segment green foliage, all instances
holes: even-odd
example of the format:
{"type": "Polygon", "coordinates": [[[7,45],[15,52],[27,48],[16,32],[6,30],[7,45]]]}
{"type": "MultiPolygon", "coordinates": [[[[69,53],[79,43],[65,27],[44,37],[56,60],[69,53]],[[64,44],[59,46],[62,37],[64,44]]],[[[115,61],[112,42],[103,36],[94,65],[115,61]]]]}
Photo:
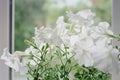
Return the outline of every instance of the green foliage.
{"type": "Polygon", "coordinates": [[[70,54],[69,49],[68,47],[64,46],[65,47],[61,49],[59,46],[56,46],[55,52],[51,52],[50,50],[51,48],[49,44],[47,44],[43,45],[41,49],[40,49],[36,46],[37,45],[33,43],[27,40],[26,39],[25,43],[30,46],[32,46],[40,52],[36,53],[40,55],[36,55],[31,53],[29,57],[32,61],[33,60],[36,65],[32,66],[30,62],[27,64],[28,70],[27,76],[28,74],[28,77],[29,75],[28,80],[30,80],[31,76],[33,80],[72,80],[70,79],[75,80],[109,80],[111,76],[109,73],[105,73],[97,69],[92,67],[88,67],[82,66],[80,67],[76,62],[72,62],[74,61],[73,59],[74,55],[70,57],[67,56],[70,54]],[[56,61],[57,61],[57,63],[53,63],[56,61]]]}
{"type": "MultiPolygon", "coordinates": [[[[30,58],[31,59],[36,63],[35,67],[33,68],[32,69],[33,65],[32,67],[30,63],[27,64],[27,65],[29,69],[27,74],[31,76],[33,79],[34,80],[58,80],[62,79],[65,80],[69,80],[69,76],[68,78],[70,71],[71,73],[72,68],[76,66],[74,65],[75,64],[71,65],[71,58],[73,57],[68,58],[67,55],[68,53],[69,55],[68,49],[67,51],[67,47],[65,47],[65,51],[61,50],[58,46],[57,49],[54,53],[53,55],[50,55],[49,57],[46,56],[52,53],[49,53],[48,51],[50,47],[49,48],[49,44],[47,44],[45,45],[40,49],[35,47],[35,49],[38,49],[39,50],[39,54],[42,54],[39,56],[35,56],[35,55],[31,53],[30,58]],[[61,61],[59,62],[61,63],[55,64],[53,67],[52,62],[55,58],[55,56],[54,55],[56,55],[57,59],[61,61]],[[63,59],[64,55],[65,57],[67,58],[63,59]]],[[[26,44],[33,46],[31,45],[36,45],[34,44],[33,43],[29,41],[24,41],[28,43],[26,44]]]]}
{"type": "Polygon", "coordinates": [[[111,76],[109,73],[105,73],[93,67],[89,67],[81,66],[83,67],[79,67],[77,70],[77,71],[74,76],[76,77],[74,78],[77,78],[79,80],[109,80],[111,76]]]}

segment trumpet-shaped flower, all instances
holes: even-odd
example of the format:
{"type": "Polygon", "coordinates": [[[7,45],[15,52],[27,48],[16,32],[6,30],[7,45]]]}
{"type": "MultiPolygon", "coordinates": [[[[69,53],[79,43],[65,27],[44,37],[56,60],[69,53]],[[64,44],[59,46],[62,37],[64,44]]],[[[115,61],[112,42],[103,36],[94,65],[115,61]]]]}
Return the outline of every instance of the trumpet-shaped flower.
{"type": "Polygon", "coordinates": [[[16,70],[17,71],[19,71],[19,65],[20,61],[18,57],[9,53],[7,48],[5,48],[2,56],[1,57],[2,60],[5,60],[5,64],[10,67],[16,70]]]}
{"type": "Polygon", "coordinates": [[[75,58],[80,66],[82,65],[89,66],[93,66],[94,62],[90,52],[90,50],[89,52],[90,48],[94,46],[93,40],[91,39],[85,39],[87,40],[82,40],[75,43],[74,49],[75,53],[75,58]]]}
{"type": "Polygon", "coordinates": [[[27,61],[25,62],[24,58],[25,59],[26,56],[27,58],[28,54],[23,53],[25,52],[17,51],[13,54],[11,54],[9,53],[7,48],[5,48],[2,56],[1,57],[2,60],[5,60],[5,64],[13,69],[18,72],[20,72],[20,74],[25,74],[27,71],[26,65],[27,61]]]}
{"type": "Polygon", "coordinates": [[[42,44],[40,43],[48,43],[55,46],[58,45],[63,44],[68,42],[68,37],[69,39],[68,32],[68,31],[65,27],[66,24],[64,22],[64,17],[60,16],[62,17],[59,17],[56,23],[57,24],[55,29],[54,27],[53,29],[50,27],[42,27],[38,29],[39,28],[35,28],[35,34],[34,41],[35,39],[35,44],[39,46],[42,44]]]}
{"type": "Polygon", "coordinates": [[[95,15],[95,14],[90,11],[92,10],[84,10],[79,12],[75,14],[74,14],[71,12],[67,12],[67,16],[69,17],[69,21],[82,26],[90,26],[94,23],[93,18],[95,15]]]}
{"type": "Polygon", "coordinates": [[[118,59],[117,61],[118,57],[117,59],[118,54],[118,50],[112,47],[114,46],[106,44],[107,40],[106,42],[106,38],[105,40],[101,40],[97,42],[95,46],[91,47],[90,51],[92,55],[94,62],[94,66],[99,69],[103,71],[111,72],[112,69],[117,70],[118,70],[118,59]]]}
{"type": "Polygon", "coordinates": [[[113,37],[113,33],[109,28],[109,24],[106,22],[101,22],[97,25],[99,26],[94,27],[92,31],[93,33],[90,35],[95,39],[102,38],[106,39],[104,38],[108,39],[112,39],[113,37]]]}
{"type": "Polygon", "coordinates": [[[38,29],[36,26],[35,31],[35,36],[33,37],[34,39],[35,44],[39,47],[41,44],[42,43],[50,43],[51,40],[50,40],[52,36],[53,30],[52,28],[48,27],[42,27],[38,29]]]}

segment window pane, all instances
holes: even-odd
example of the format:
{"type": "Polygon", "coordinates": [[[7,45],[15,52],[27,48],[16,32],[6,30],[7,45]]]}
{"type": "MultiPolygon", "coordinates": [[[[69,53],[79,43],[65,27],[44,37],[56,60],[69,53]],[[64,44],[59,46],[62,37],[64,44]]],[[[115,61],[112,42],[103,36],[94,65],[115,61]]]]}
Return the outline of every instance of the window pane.
{"type": "MultiPolygon", "coordinates": [[[[27,46],[24,44],[24,40],[27,39],[29,39],[30,40],[33,35],[34,37],[34,27],[39,26],[39,27],[44,26],[52,25],[53,27],[55,24],[55,22],[58,17],[59,16],[64,15],[65,17],[66,11],[70,11],[70,10],[74,12],[78,12],[79,10],[86,9],[90,9],[94,12],[96,12],[97,19],[96,17],[97,22],[100,21],[108,21],[111,25],[111,0],[79,0],[15,0],[15,50],[20,50],[24,51],[27,46]]],[[[23,77],[19,76],[18,73],[15,73],[15,80],[24,80],[23,77]]]]}

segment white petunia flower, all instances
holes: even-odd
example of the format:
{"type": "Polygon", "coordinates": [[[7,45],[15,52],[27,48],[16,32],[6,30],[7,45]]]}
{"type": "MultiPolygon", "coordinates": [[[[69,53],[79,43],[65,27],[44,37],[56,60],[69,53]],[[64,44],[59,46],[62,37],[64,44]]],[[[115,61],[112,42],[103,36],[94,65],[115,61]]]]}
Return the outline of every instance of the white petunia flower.
{"type": "Polygon", "coordinates": [[[106,44],[107,41],[105,40],[101,40],[97,42],[95,46],[91,47],[90,51],[92,55],[94,62],[94,67],[95,67],[103,71],[105,71],[110,72],[110,71],[112,68],[118,70],[116,69],[118,69],[118,59],[117,61],[118,50],[113,48],[113,46],[111,45],[106,44]],[[114,65],[114,68],[113,67],[114,65]]]}
{"type": "MultiPolygon", "coordinates": [[[[28,54],[32,53],[33,54],[37,54],[38,52],[39,51],[32,46],[28,47],[30,48],[26,48],[25,53],[26,54],[30,55],[28,54]]],[[[42,44],[42,46],[43,46],[43,45],[42,44]]]]}
{"type": "Polygon", "coordinates": [[[1,57],[2,60],[9,61],[9,58],[10,60],[13,56],[9,53],[7,48],[6,47],[3,51],[3,53],[1,57]]]}
{"type": "Polygon", "coordinates": [[[75,58],[80,66],[82,65],[89,66],[93,66],[94,62],[92,57],[90,51],[89,51],[92,46],[94,46],[93,40],[89,38],[90,39],[83,40],[76,42],[74,48],[75,54],[75,58]]]}
{"type": "Polygon", "coordinates": [[[99,26],[94,27],[92,31],[93,31],[92,35],[90,35],[94,38],[103,38],[112,39],[113,37],[113,33],[109,28],[109,24],[106,22],[101,22],[97,25],[99,26]]]}
{"type": "Polygon", "coordinates": [[[57,23],[56,28],[46,27],[42,27],[38,29],[39,28],[35,28],[35,35],[34,40],[36,45],[39,46],[43,43],[48,43],[55,46],[58,45],[66,43],[65,44],[67,43],[69,38],[68,33],[68,31],[65,27],[66,24],[64,22],[64,17],[62,16],[60,17],[59,17],[56,23],[56,25],[57,23]]]}
{"type": "Polygon", "coordinates": [[[40,46],[41,43],[50,43],[50,40],[52,36],[53,31],[54,32],[52,28],[48,27],[42,27],[38,29],[36,26],[35,31],[35,36],[33,37],[36,45],[39,46],[40,46]]]}
{"type": "Polygon", "coordinates": [[[96,32],[100,34],[107,35],[108,34],[113,35],[113,33],[110,29],[109,31],[109,23],[105,22],[100,22],[98,25],[97,30],[96,28],[96,32]]]}
{"type": "Polygon", "coordinates": [[[70,42],[69,44],[72,48],[76,43],[77,42],[79,41],[79,36],[77,35],[72,35],[70,38],[70,42]]]}
{"type": "Polygon", "coordinates": [[[63,16],[59,17],[56,23],[57,24],[55,30],[56,33],[53,33],[56,34],[57,33],[56,37],[57,36],[60,37],[58,38],[62,40],[62,43],[67,43],[67,42],[69,38],[68,34],[68,30],[66,28],[66,23],[64,21],[64,17],[63,16]]]}
{"type": "Polygon", "coordinates": [[[5,64],[10,67],[14,69],[15,71],[19,71],[19,65],[20,61],[18,57],[9,53],[7,48],[5,48],[2,56],[1,57],[2,60],[5,60],[5,64]]]}
{"type": "Polygon", "coordinates": [[[90,28],[86,27],[82,27],[80,32],[74,35],[74,34],[70,36],[69,40],[70,38],[70,45],[72,45],[73,46],[77,41],[87,39],[88,38],[89,40],[90,36],[90,28]]]}
{"type": "Polygon", "coordinates": [[[90,38],[90,28],[88,27],[83,27],[82,26],[81,31],[78,35],[79,35],[79,39],[83,40],[82,39],[90,38]]]}
{"type": "Polygon", "coordinates": [[[95,15],[95,14],[90,11],[92,10],[84,10],[79,12],[75,14],[74,14],[71,12],[67,12],[67,16],[69,17],[69,21],[79,25],[86,26],[90,26],[94,23],[93,18],[95,15]]]}
{"type": "Polygon", "coordinates": [[[2,56],[1,57],[2,60],[5,60],[5,64],[13,69],[17,72],[20,72],[20,74],[25,74],[27,72],[27,68],[26,65],[29,61],[27,57],[30,55],[28,54],[23,53],[25,52],[17,51],[12,54],[9,53],[7,48],[5,48],[2,56]]]}
{"type": "Polygon", "coordinates": [[[19,71],[21,75],[25,75],[27,73],[28,69],[26,66],[21,63],[19,65],[19,71]]]}

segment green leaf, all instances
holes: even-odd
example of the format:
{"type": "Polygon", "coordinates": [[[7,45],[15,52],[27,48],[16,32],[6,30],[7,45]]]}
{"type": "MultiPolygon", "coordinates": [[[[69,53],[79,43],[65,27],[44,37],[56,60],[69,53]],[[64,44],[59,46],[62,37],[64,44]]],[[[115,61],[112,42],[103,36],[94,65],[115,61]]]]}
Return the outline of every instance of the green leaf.
{"type": "Polygon", "coordinates": [[[29,46],[32,46],[36,49],[38,49],[36,45],[32,42],[28,40],[23,41],[29,46]]]}
{"type": "Polygon", "coordinates": [[[63,65],[59,68],[62,70],[66,67],[63,65]]]}
{"type": "Polygon", "coordinates": [[[71,61],[69,58],[67,61],[70,65],[71,61]]]}

